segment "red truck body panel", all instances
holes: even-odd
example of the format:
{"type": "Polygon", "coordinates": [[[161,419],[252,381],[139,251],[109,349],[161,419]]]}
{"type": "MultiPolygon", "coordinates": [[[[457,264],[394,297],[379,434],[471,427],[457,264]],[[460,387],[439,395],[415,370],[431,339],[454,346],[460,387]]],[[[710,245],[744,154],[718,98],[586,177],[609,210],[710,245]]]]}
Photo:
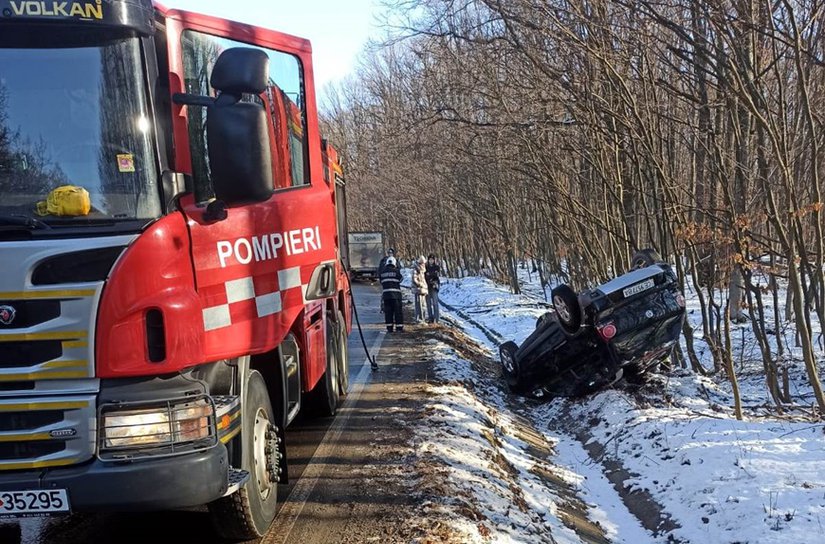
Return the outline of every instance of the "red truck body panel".
{"type": "MultiPolygon", "coordinates": [[[[318,263],[338,260],[338,237],[335,204],[335,184],[324,181],[321,149],[320,144],[309,41],[290,35],[194,13],[157,8],[166,18],[171,94],[185,92],[181,39],[185,29],[193,30],[292,54],[298,58],[303,70],[309,177],[310,184],[287,188],[285,161],[288,118],[279,126],[269,126],[276,191],[267,201],[229,208],[226,220],[211,222],[204,220],[204,209],[188,194],[179,200],[180,211],[163,218],[138,238],[113,271],[103,297],[99,322],[98,371],[100,377],[123,377],[173,372],[202,363],[267,352],[277,348],[289,332],[295,334],[302,352],[302,380],[305,391],[313,388],[324,372],[326,363],[326,317],[329,301],[305,302],[305,286],[318,263]],[[144,314],[153,307],[163,312],[168,345],[166,360],[150,363],[146,351],[134,347],[145,345],[144,314]]],[[[173,104],[174,165],[177,171],[192,173],[186,106],[173,104]]],[[[349,292],[344,269],[337,264],[339,293],[333,304],[341,310],[351,331],[349,292]]],[[[282,117],[292,113],[278,93],[271,93],[278,98],[272,102],[262,94],[265,105],[282,117]]],[[[338,169],[337,152],[330,159],[338,169]]]]}
{"type": "Polygon", "coordinates": [[[171,373],[193,365],[193,361],[202,361],[204,336],[200,318],[201,310],[200,301],[194,287],[194,277],[191,263],[189,237],[184,217],[181,213],[173,213],[162,218],[149,227],[127,250],[112,270],[101,300],[96,331],[96,357],[98,378],[114,378],[171,373]],[[150,362],[147,350],[145,318],[146,311],[160,308],[164,315],[166,339],[166,359],[158,363],[150,362]]]}
{"type": "MultiPolygon", "coordinates": [[[[310,42],[287,34],[160,6],[149,0],[109,0],[90,5],[95,19],[39,7],[39,3],[0,1],[15,16],[0,17],[0,57],[18,95],[32,94],[35,99],[16,102],[11,120],[34,119],[7,161],[23,174],[3,177],[6,208],[30,209],[29,221],[7,223],[0,249],[9,265],[4,281],[0,412],[14,417],[16,427],[3,436],[10,447],[0,450],[0,491],[48,490],[60,500],[60,514],[73,511],[173,509],[210,505],[246,487],[261,502],[231,499],[211,514],[239,540],[263,535],[275,514],[276,484],[289,482],[284,430],[306,408],[333,417],[346,392],[349,367],[345,334],[351,331],[351,293],[341,249],[347,239],[345,186],[337,152],[320,138],[310,42]],[[37,213],[41,199],[51,201],[50,184],[80,183],[87,200],[85,214],[37,213]],[[42,167],[33,167],[29,146],[43,139],[42,167]],[[222,57],[224,50],[247,45],[259,51],[235,50],[222,57]]],[[[45,511],[29,503],[12,514],[23,517],[45,511]]]]}

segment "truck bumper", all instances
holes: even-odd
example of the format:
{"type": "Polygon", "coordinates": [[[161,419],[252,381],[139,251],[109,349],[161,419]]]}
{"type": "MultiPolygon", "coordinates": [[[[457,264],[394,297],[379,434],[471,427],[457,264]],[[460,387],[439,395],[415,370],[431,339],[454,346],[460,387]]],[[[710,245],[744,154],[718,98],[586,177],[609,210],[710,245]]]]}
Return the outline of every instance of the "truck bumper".
{"type": "Polygon", "coordinates": [[[225,446],[220,443],[208,450],[186,455],[121,463],[95,461],[82,465],[32,471],[0,474],[0,491],[67,489],[72,511],[124,511],[163,510],[203,505],[222,496],[227,491],[227,474],[229,465],[225,446]]]}

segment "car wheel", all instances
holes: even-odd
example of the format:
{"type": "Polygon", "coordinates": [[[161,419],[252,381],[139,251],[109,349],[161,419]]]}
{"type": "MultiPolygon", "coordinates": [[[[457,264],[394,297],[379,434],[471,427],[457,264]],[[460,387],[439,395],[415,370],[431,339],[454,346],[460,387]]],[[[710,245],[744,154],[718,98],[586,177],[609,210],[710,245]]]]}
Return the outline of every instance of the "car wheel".
{"type": "Polygon", "coordinates": [[[646,248],[638,251],[634,254],[631,260],[631,270],[633,270],[650,266],[658,262],[662,262],[661,256],[654,250],[650,248],[646,248]]]}
{"type": "Polygon", "coordinates": [[[505,381],[513,392],[518,393],[522,393],[524,389],[520,381],[520,367],[516,355],[518,348],[516,342],[508,341],[501,345],[499,349],[502,371],[505,381]]]}
{"type": "Polygon", "coordinates": [[[560,323],[565,330],[570,333],[575,333],[580,328],[582,320],[581,309],[579,302],[578,297],[573,289],[563,283],[553,289],[551,295],[552,301],[560,323]]]}

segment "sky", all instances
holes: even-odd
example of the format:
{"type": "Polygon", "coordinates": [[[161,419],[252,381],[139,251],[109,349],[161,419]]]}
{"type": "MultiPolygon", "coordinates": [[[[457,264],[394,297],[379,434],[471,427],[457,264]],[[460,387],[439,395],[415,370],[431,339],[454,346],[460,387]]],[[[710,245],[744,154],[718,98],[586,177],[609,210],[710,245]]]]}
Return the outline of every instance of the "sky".
{"type": "Polygon", "coordinates": [[[316,88],[321,91],[327,83],[341,79],[354,69],[357,55],[370,36],[378,36],[380,31],[375,22],[375,14],[379,12],[379,0],[161,0],[162,4],[169,8],[175,8],[207,14],[280,31],[308,39],[312,42],[316,88]]]}

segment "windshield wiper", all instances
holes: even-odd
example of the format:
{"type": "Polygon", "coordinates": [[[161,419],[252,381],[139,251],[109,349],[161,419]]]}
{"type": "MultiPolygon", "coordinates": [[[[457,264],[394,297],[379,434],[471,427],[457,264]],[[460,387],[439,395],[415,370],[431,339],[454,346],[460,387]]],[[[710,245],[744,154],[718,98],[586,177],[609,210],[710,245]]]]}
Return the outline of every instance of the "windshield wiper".
{"type": "Polygon", "coordinates": [[[63,221],[57,220],[53,221],[49,226],[51,228],[81,227],[92,226],[112,226],[117,224],[117,220],[106,217],[95,217],[91,218],[85,217],[73,217],[72,219],[63,221]]]}
{"type": "Polygon", "coordinates": [[[50,225],[43,221],[29,216],[21,215],[10,215],[6,216],[0,216],[0,230],[15,230],[21,227],[31,230],[36,230],[51,229],[50,225]]]}

